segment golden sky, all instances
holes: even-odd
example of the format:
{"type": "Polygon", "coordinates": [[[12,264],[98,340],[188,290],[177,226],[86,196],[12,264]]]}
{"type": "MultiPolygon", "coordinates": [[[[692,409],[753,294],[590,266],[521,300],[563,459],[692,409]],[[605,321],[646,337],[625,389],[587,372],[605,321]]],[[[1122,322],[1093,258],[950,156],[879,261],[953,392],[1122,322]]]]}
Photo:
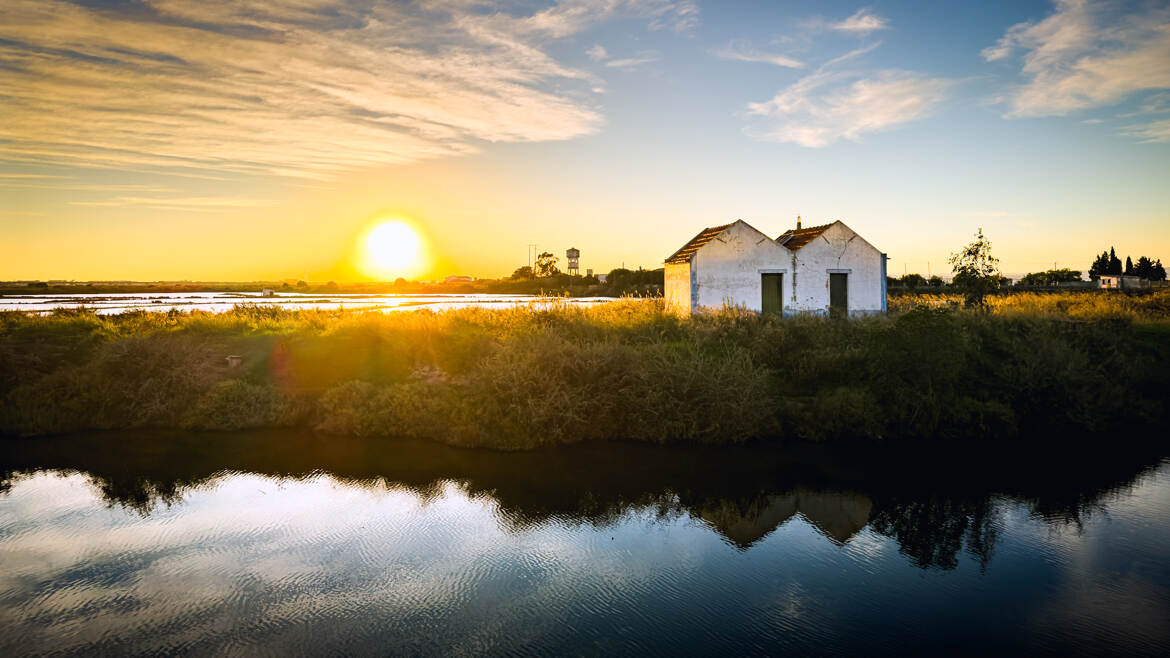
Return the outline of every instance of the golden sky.
{"type": "Polygon", "coordinates": [[[561,256],[569,246],[582,249],[582,268],[653,267],[701,228],[741,218],[776,236],[802,215],[806,226],[841,219],[892,257],[891,271],[948,274],[944,259],[982,226],[1009,274],[1060,266],[1085,270],[1097,253],[1114,245],[1121,255],[1170,256],[1170,9],[1148,3],[1077,0],[957,6],[939,14],[932,3],[907,2],[874,8],[848,3],[719,3],[665,0],[579,0],[553,1],[431,0],[394,4],[361,0],[135,1],[5,0],[0,28],[0,279],[272,280],[369,278],[357,265],[360,239],[382,218],[403,217],[420,230],[432,256],[427,271],[402,270],[424,278],[458,274],[500,276],[527,262],[529,243],[561,256]]]}

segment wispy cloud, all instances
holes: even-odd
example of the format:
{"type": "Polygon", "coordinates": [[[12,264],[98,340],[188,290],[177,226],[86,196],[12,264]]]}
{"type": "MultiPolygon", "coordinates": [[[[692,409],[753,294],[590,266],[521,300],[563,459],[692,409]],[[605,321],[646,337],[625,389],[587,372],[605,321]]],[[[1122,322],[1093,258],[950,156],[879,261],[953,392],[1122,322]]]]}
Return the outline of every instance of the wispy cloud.
{"type": "Polygon", "coordinates": [[[749,128],[748,133],[763,140],[792,143],[811,148],[825,147],[842,139],[859,140],[864,134],[884,131],[927,116],[944,100],[954,81],[905,70],[859,71],[837,71],[833,67],[871,52],[880,42],[835,57],[764,102],[748,103],[747,110],[750,115],[764,118],[764,126],[749,128]]]}
{"type": "Polygon", "coordinates": [[[515,142],[569,139],[597,131],[603,120],[588,91],[598,83],[590,73],[560,64],[548,51],[548,44],[612,17],[641,17],[652,28],[684,31],[694,26],[698,11],[692,3],[661,0],[566,0],[538,10],[491,4],[467,12],[467,3],[427,0],[412,5],[368,0],[297,0],[262,2],[152,0],[95,8],[58,0],[7,0],[0,28],[0,139],[6,142],[5,161],[124,168],[163,168],[322,178],[344,170],[472,153],[482,141],[515,142]]]}
{"type": "Polygon", "coordinates": [[[595,45],[586,50],[586,54],[594,61],[601,61],[606,59],[608,55],[606,48],[599,44],[595,44],[595,45]]]}
{"type": "Polygon", "coordinates": [[[1166,143],[1170,142],[1170,119],[1162,119],[1143,124],[1139,124],[1127,126],[1121,129],[1120,134],[1127,136],[1136,138],[1143,142],[1152,143],[1166,143]]]}
{"type": "Polygon", "coordinates": [[[68,205],[96,207],[114,207],[137,206],[170,210],[180,210],[206,212],[219,211],[233,209],[262,207],[272,205],[270,200],[239,197],[153,197],[121,196],[109,199],[84,201],[71,201],[68,205]]]}
{"type": "Polygon", "coordinates": [[[877,15],[869,8],[862,8],[844,20],[835,23],[831,23],[827,26],[832,30],[862,34],[887,29],[889,26],[887,20],[877,15]]]}
{"type": "Polygon", "coordinates": [[[927,116],[945,99],[952,81],[901,70],[886,70],[869,75],[819,72],[801,79],[766,102],[749,104],[748,111],[752,114],[769,118],[772,125],[757,134],[765,140],[792,143],[811,148],[825,147],[842,139],[859,140],[864,134],[884,131],[927,116]]]}
{"type": "Polygon", "coordinates": [[[632,70],[642,65],[659,61],[660,56],[652,51],[644,51],[634,57],[617,59],[610,60],[604,63],[606,67],[615,68],[626,70],[632,70]]]}
{"type": "MultiPolygon", "coordinates": [[[[997,43],[984,49],[980,54],[988,61],[1005,61],[1022,54],[1021,75],[1026,81],[1014,87],[1006,97],[1009,117],[1061,116],[1085,109],[1115,105],[1140,92],[1170,88],[1170,7],[1143,4],[1130,11],[1120,11],[1117,3],[1093,2],[1089,0],[1055,0],[1055,12],[1039,22],[1027,22],[1013,25],[997,43]]],[[[1164,122],[1155,121],[1143,126],[1131,126],[1122,133],[1148,141],[1163,141],[1164,122]]]]}
{"type": "Polygon", "coordinates": [[[724,59],[737,61],[765,63],[788,68],[801,68],[805,66],[803,62],[784,55],[764,52],[752,48],[748,42],[741,40],[734,40],[722,48],[712,51],[715,56],[724,59]]]}

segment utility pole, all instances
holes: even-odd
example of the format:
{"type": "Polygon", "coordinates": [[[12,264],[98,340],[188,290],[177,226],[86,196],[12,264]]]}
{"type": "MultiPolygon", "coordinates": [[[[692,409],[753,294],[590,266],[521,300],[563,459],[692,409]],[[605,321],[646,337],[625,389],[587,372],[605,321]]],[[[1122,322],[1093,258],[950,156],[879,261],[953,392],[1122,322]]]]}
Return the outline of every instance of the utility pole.
{"type": "Polygon", "coordinates": [[[534,266],[534,260],[536,253],[536,249],[537,245],[533,243],[528,245],[530,251],[529,256],[529,261],[528,265],[531,270],[534,266]]]}

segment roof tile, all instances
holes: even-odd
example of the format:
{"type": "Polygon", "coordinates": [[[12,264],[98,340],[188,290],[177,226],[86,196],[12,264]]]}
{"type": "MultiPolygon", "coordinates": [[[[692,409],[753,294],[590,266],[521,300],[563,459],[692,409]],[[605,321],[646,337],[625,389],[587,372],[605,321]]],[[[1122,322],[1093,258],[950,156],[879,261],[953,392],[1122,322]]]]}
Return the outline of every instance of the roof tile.
{"type": "Polygon", "coordinates": [[[732,225],[731,223],[719,226],[706,228],[689,241],[681,248],[664,261],[668,264],[688,263],[696,252],[732,225]]]}

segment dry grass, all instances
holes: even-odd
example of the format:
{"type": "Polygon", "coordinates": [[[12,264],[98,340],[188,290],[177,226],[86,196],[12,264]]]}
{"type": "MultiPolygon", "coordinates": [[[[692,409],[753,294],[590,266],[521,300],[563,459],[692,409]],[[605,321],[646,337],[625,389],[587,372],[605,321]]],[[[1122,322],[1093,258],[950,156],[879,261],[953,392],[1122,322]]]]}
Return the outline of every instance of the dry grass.
{"type": "Polygon", "coordinates": [[[21,434],[148,426],[212,429],[301,425],[346,435],[422,437],[457,444],[516,449],[587,440],[735,442],[764,436],[806,439],[964,439],[1098,431],[1165,422],[1169,367],[1167,294],[1022,294],[993,298],[990,313],[947,310],[949,297],[894,298],[891,317],[844,321],[807,317],[786,320],[733,310],[682,319],[665,313],[660,300],[625,300],[586,309],[575,305],[401,313],[308,311],[240,307],[229,313],[130,313],[111,317],[74,310],[45,316],[0,313],[0,432],[21,434]],[[225,355],[243,355],[243,368],[228,369],[225,355]]]}

